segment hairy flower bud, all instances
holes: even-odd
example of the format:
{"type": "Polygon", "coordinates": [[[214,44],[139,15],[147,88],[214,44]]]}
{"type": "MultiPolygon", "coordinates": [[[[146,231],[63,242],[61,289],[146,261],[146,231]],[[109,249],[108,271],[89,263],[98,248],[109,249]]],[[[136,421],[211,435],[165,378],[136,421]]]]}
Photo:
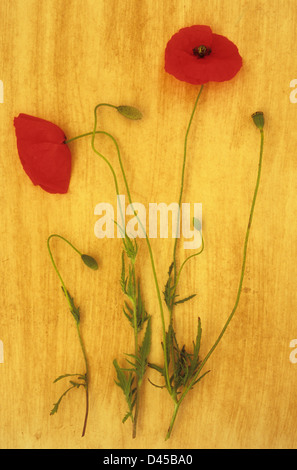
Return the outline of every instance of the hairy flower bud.
{"type": "Polygon", "coordinates": [[[124,106],[119,106],[116,108],[120,114],[121,114],[125,117],[132,120],[137,120],[142,119],[142,113],[136,108],[131,106],[127,106],[123,105],[124,106]]]}
{"type": "Polygon", "coordinates": [[[82,253],[81,258],[85,265],[94,270],[97,270],[98,268],[98,264],[96,260],[92,257],[88,255],[82,253]]]}

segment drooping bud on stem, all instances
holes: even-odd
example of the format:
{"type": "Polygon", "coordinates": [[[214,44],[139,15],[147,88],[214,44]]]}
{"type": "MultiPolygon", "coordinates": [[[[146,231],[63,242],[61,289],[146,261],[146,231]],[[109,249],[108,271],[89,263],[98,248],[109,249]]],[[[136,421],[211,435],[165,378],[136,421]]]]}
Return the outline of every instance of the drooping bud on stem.
{"type": "Polygon", "coordinates": [[[90,269],[97,270],[98,268],[98,264],[96,260],[92,257],[88,255],[82,253],[81,258],[85,265],[89,267],[90,269]]]}
{"type": "Polygon", "coordinates": [[[130,106],[123,105],[116,107],[117,111],[125,117],[132,120],[137,120],[142,119],[142,114],[137,108],[130,106]]]}

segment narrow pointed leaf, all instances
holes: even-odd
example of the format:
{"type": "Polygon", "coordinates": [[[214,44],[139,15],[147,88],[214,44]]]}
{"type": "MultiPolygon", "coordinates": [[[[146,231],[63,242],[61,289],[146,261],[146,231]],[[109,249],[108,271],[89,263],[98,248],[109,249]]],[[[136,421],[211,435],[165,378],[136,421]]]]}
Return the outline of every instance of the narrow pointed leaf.
{"type": "Polygon", "coordinates": [[[185,298],[174,302],[175,305],[183,303],[190,300],[196,296],[198,294],[193,294],[185,298]]]}

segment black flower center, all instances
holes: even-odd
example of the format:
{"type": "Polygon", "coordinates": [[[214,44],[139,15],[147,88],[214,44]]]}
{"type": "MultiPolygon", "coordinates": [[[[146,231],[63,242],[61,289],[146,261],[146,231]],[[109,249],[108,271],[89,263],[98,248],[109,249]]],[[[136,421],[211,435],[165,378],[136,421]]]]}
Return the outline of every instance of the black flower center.
{"type": "Polygon", "coordinates": [[[193,53],[198,59],[210,54],[211,53],[211,49],[205,46],[206,45],[201,45],[194,48],[193,49],[193,53]]]}

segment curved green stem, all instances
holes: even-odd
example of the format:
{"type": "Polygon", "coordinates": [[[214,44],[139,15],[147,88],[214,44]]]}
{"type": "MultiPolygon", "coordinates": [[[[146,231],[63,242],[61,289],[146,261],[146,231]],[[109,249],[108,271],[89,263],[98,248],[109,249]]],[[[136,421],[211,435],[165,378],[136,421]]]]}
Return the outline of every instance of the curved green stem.
{"type": "Polygon", "coordinates": [[[212,347],[202,362],[197,372],[196,377],[197,377],[211,355],[219,343],[223,336],[225,332],[237,309],[241,295],[246,263],[247,251],[248,243],[250,232],[254,211],[257,196],[259,187],[261,174],[263,153],[264,139],[264,133],[262,129],[260,132],[261,138],[260,153],[257,178],[249,218],[245,239],[243,253],[243,258],[240,279],[236,298],[234,306],[220,334],[212,347]]]}
{"type": "MultiPolygon", "coordinates": [[[[191,126],[195,112],[197,108],[198,102],[202,92],[204,85],[202,84],[196,99],[194,105],[190,118],[186,132],[185,136],[184,145],[184,153],[182,169],[181,183],[178,203],[179,207],[181,206],[184,184],[185,171],[187,154],[187,145],[188,137],[191,126]]],[[[173,252],[174,274],[174,283],[176,279],[176,253],[178,236],[177,238],[176,236],[175,240],[173,252]]],[[[178,216],[178,221],[177,230],[178,232],[179,222],[179,217],[181,216],[178,216]]]]}
{"type": "MultiPolygon", "coordinates": [[[[136,215],[139,223],[144,233],[149,252],[150,259],[152,268],[154,281],[157,293],[157,296],[160,310],[163,334],[164,349],[165,363],[165,370],[167,387],[170,393],[172,392],[171,387],[169,375],[166,342],[166,333],[164,313],[162,304],[161,293],[158,282],[155,264],[152,250],[150,242],[146,232],[140,219],[136,215]]],[[[130,205],[133,209],[133,204],[130,191],[121,157],[121,156],[118,144],[115,138],[110,134],[106,132],[102,131],[98,131],[98,133],[102,133],[111,138],[114,143],[116,147],[117,152],[120,166],[126,189],[130,205]]],[[[103,156],[95,149],[94,143],[97,125],[97,109],[101,106],[110,106],[114,108],[118,108],[113,105],[108,105],[105,103],[101,103],[95,107],[94,114],[95,114],[94,127],[92,135],[92,148],[99,156],[103,156]]],[[[108,160],[104,158],[104,159],[109,166],[114,176],[116,182],[116,177],[115,172],[112,166],[108,160]]],[[[116,184],[117,191],[118,195],[118,186],[116,184]]]]}
{"type": "Polygon", "coordinates": [[[187,262],[194,257],[198,256],[199,255],[203,252],[204,248],[204,240],[202,236],[202,245],[200,251],[189,256],[185,259],[181,265],[177,275],[176,278],[176,279],[173,292],[173,298],[174,298],[179,281],[181,274],[182,270],[187,262]]]}
{"type": "MultiPolygon", "coordinates": [[[[241,295],[244,277],[246,262],[248,242],[250,233],[253,216],[260,182],[261,175],[263,154],[264,140],[264,133],[262,128],[260,131],[261,138],[260,145],[260,152],[257,178],[253,196],[247,228],[245,238],[243,252],[243,258],[240,277],[236,298],[234,306],[217,339],[201,363],[195,375],[191,381],[188,385],[184,390],[179,399],[178,404],[180,405],[189,391],[193,386],[197,379],[201,371],[205,365],[209,358],[216,348],[221,340],[237,309],[241,295]]],[[[171,432],[172,428],[178,409],[175,408],[173,417],[173,421],[170,432],[171,432]]]]}
{"type": "MultiPolygon", "coordinates": [[[[68,291],[63,280],[61,275],[54,260],[50,246],[50,240],[54,237],[60,238],[64,241],[76,252],[82,257],[82,254],[71,242],[64,237],[57,234],[53,234],[48,237],[47,244],[49,254],[54,268],[59,278],[62,285],[65,296],[69,305],[70,310],[72,310],[73,305],[69,297],[68,291]]],[[[88,383],[89,373],[88,362],[85,348],[81,334],[79,324],[79,320],[76,320],[76,326],[79,340],[84,359],[86,368],[85,379],[86,403],[86,408],[82,436],[82,438],[85,434],[87,423],[89,408],[89,402],[88,383]]]]}
{"type": "Polygon", "coordinates": [[[99,107],[104,105],[105,104],[100,104],[95,107],[94,114],[94,128],[92,134],[92,138],[91,143],[93,151],[100,157],[103,159],[108,166],[113,175],[116,191],[116,193],[119,197],[119,188],[117,180],[116,174],[112,165],[109,160],[96,149],[94,144],[97,124],[97,110],[99,107]]]}
{"type": "MultiPolygon", "coordinates": [[[[82,138],[89,136],[92,136],[93,135],[93,131],[92,131],[90,132],[89,132],[82,134],[79,135],[69,139],[64,142],[66,144],[67,144],[74,141],[79,139],[82,138]]],[[[95,134],[103,133],[102,132],[102,131],[96,131],[95,134]]]]}
{"type": "Polygon", "coordinates": [[[60,238],[61,239],[67,243],[71,248],[81,256],[82,254],[72,243],[62,236],[57,234],[53,234],[48,237],[47,244],[48,251],[54,268],[59,278],[63,288],[67,301],[71,310],[72,306],[68,293],[67,289],[60,273],[54,260],[50,247],[50,240],[54,237],[60,238]]]}

